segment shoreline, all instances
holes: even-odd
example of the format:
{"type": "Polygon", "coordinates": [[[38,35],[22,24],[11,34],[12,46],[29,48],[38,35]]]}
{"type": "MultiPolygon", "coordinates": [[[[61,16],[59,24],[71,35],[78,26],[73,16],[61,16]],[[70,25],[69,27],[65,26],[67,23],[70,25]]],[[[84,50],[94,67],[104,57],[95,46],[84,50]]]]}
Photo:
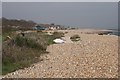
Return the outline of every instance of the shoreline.
{"type": "Polygon", "coordinates": [[[59,30],[57,31],[63,32],[67,32],[68,31],[68,32],[72,31],[77,32],[81,32],[81,34],[96,34],[100,35],[98,34],[103,35],[111,35],[120,36],[120,32],[118,31],[111,30],[103,29],[70,29],[72,30],[59,30]]]}

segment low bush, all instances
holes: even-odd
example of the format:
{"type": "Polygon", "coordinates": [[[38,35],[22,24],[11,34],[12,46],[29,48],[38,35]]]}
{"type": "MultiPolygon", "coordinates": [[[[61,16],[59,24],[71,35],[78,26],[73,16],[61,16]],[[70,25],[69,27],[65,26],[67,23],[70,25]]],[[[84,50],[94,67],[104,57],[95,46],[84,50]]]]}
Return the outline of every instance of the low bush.
{"type": "Polygon", "coordinates": [[[62,33],[56,32],[52,34],[54,35],[48,35],[42,32],[38,32],[40,33],[29,33],[25,34],[25,36],[24,37],[19,35],[17,35],[13,37],[12,36],[12,40],[3,41],[2,48],[3,46],[2,51],[2,74],[4,75],[10,72],[12,72],[21,68],[28,67],[32,64],[40,60],[39,59],[39,58],[41,54],[45,54],[49,52],[46,52],[46,49],[48,45],[53,44],[54,44],[53,40],[56,38],[59,38],[65,35],[62,33]]]}
{"type": "Polygon", "coordinates": [[[31,64],[37,62],[39,60],[39,56],[42,54],[45,54],[49,52],[46,52],[46,48],[41,45],[38,43],[33,39],[28,38],[19,36],[16,36],[15,39],[11,40],[10,40],[3,42],[2,55],[2,73],[3,75],[16,70],[22,68],[30,66],[31,64]]]}
{"type": "Polygon", "coordinates": [[[73,35],[73,36],[69,38],[73,41],[79,41],[80,40],[80,36],[78,35],[73,35]]]}
{"type": "Polygon", "coordinates": [[[42,50],[46,50],[43,46],[38,43],[36,43],[36,41],[32,39],[24,37],[18,36],[15,38],[15,42],[18,46],[22,47],[25,46],[31,48],[42,50]]]}
{"type": "Polygon", "coordinates": [[[59,38],[64,37],[64,33],[62,32],[54,32],[53,35],[54,38],[59,38]]]}
{"type": "Polygon", "coordinates": [[[47,43],[48,45],[53,44],[55,44],[54,40],[53,42],[54,39],[64,37],[64,33],[60,32],[54,32],[53,35],[46,35],[47,37],[47,43]]]}

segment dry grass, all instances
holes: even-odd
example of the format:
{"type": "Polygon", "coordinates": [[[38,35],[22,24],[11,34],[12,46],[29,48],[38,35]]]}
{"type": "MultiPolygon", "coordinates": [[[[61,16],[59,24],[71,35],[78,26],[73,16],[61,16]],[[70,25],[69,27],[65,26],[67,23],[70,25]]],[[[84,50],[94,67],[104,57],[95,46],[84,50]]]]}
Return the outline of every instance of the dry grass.
{"type": "Polygon", "coordinates": [[[36,62],[40,59],[37,58],[39,58],[41,54],[49,53],[46,50],[47,46],[51,44],[53,44],[53,39],[54,39],[58,37],[62,37],[60,36],[64,34],[59,33],[55,33],[52,35],[46,35],[48,34],[41,32],[37,32],[39,33],[29,33],[25,34],[25,36],[23,37],[19,35],[14,36],[13,38],[12,36],[12,40],[8,40],[3,42],[3,50],[2,57],[3,69],[2,67],[3,74],[7,74],[8,73],[16,70],[22,68],[27,67],[36,62]]]}

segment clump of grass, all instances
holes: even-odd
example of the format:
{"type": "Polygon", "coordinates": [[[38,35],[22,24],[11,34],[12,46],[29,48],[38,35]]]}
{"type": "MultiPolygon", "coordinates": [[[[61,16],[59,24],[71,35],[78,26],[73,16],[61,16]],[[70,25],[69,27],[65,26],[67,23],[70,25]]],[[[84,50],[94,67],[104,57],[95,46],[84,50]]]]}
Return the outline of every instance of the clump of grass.
{"type": "Polygon", "coordinates": [[[39,60],[39,56],[42,54],[46,54],[47,52],[45,50],[35,49],[37,48],[32,48],[25,46],[22,47],[18,46],[17,45],[10,42],[8,44],[7,42],[4,46],[3,44],[3,49],[2,53],[3,51],[2,56],[2,73],[3,75],[21,68],[28,67],[32,64],[38,61],[39,60]]]}
{"type": "Polygon", "coordinates": [[[64,37],[64,33],[60,32],[54,32],[53,35],[47,35],[47,40],[48,44],[47,42],[48,45],[53,44],[55,44],[54,40],[53,42],[54,39],[64,37]]]}
{"type": "Polygon", "coordinates": [[[31,48],[42,50],[45,50],[45,48],[41,45],[35,42],[37,41],[34,40],[29,38],[18,36],[15,38],[15,42],[18,46],[22,47],[25,46],[31,48]]]}
{"type": "Polygon", "coordinates": [[[59,38],[64,37],[64,33],[62,32],[54,32],[53,35],[54,38],[59,38]]]}
{"type": "Polygon", "coordinates": [[[46,52],[46,49],[48,45],[53,44],[54,44],[53,40],[56,38],[59,38],[65,35],[63,33],[55,32],[54,31],[53,35],[47,35],[42,32],[38,32],[40,33],[33,33],[25,34],[25,36],[23,37],[19,35],[17,35],[12,38],[12,40],[4,41],[3,40],[2,56],[2,74],[4,75],[10,72],[12,72],[21,68],[28,67],[32,64],[38,61],[39,61],[39,57],[41,54],[45,54],[49,52],[46,52]]]}
{"type": "Polygon", "coordinates": [[[3,42],[2,57],[2,73],[3,75],[16,70],[22,68],[30,66],[31,64],[38,61],[39,60],[39,56],[42,54],[48,53],[47,51],[46,53],[46,48],[41,45],[34,40],[29,38],[18,36],[16,36],[15,39],[11,40],[10,40],[3,42]]]}
{"type": "Polygon", "coordinates": [[[80,36],[78,35],[74,35],[69,38],[73,41],[80,41],[80,36]]]}
{"type": "Polygon", "coordinates": [[[53,35],[46,35],[48,36],[47,39],[47,45],[55,44],[55,42],[53,40],[55,39],[53,35]]]}

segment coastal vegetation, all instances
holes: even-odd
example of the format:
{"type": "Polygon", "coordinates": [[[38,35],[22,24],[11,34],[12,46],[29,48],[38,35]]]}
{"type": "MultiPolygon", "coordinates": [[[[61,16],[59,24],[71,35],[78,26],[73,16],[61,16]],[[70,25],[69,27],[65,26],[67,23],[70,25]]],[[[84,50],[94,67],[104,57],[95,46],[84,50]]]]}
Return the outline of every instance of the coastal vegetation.
{"type": "Polygon", "coordinates": [[[53,44],[54,44],[53,40],[56,38],[60,37],[64,34],[60,33],[55,34],[55,33],[52,35],[47,35],[46,33],[42,32],[40,33],[31,33],[25,34],[25,36],[24,37],[19,35],[14,36],[11,40],[7,40],[3,42],[3,46],[2,61],[3,69],[2,67],[3,74],[5,74],[16,70],[22,68],[27,67],[36,62],[40,60],[39,59],[40,55],[48,53],[47,51],[46,53],[46,49],[48,45],[53,44]]]}
{"type": "Polygon", "coordinates": [[[76,34],[77,35],[74,35],[70,37],[71,41],[76,42],[76,41],[80,41],[80,36],[76,34]]]}
{"type": "MultiPolygon", "coordinates": [[[[60,32],[55,32],[51,35],[50,35],[45,32],[41,31],[37,32],[23,33],[24,35],[24,37],[20,32],[19,34],[15,32],[19,29],[14,28],[10,26],[9,27],[5,24],[3,24],[4,28],[3,27],[2,42],[2,48],[3,46],[2,51],[2,74],[4,75],[6,74],[17,70],[20,69],[27,67],[28,67],[34,63],[39,62],[37,61],[41,61],[43,60],[39,57],[42,55],[50,53],[46,51],[48,45],[54,44],[53,40],[57,38],[63,37],[64,35],[64,33],[60,32]]],[[[22,32],[25,32],[27,30],[22,30],[22,32]]],[[[26,27],[26,28],[23,29],[28,29],[28,30],[30,29],[26,27]]],[[[12,24],[16,23],[16,21],[12,23],[12,24]]],[[[10,23],[8,22],[7,24],[9,25],[10,23]]],[[[4,20],[3,23],[5,23],[4,20]]],[[[25,24],[27,24],[26,22],[25,24]]]]}

